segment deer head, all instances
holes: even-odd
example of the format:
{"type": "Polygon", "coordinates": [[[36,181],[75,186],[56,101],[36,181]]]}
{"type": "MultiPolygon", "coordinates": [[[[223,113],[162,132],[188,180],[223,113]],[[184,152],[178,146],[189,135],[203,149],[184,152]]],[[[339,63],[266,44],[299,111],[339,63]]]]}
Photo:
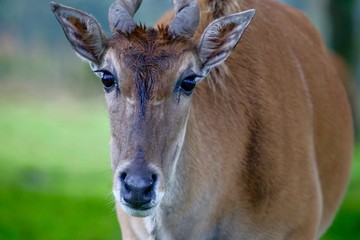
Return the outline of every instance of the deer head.
{"type": "Polygon", "coordinates": [[[205,78],[211,69],[225,61],[237,43],[256,12],[251,10],[223,17],[211,23],[206,29],[198,41],[192,39],[199,21],[199,9],[195,1],[190,0],[174,1],[175,9],[175,19],[168,25],[156,29],[137,26],[132,18],[142,1],[120,0],[111,5],[109,13],[109,21],[112,32],[111,37],[106,36],[96,19],[87,14],[74,9],[51,2],[51,8],[62,27],[66,36],[76,53],[89,62],[92,69],[102,80],[111,123],[111,157],[114,174],[113,194],[126,212],[134,216],[144,217],[152,214],[160,204],[164,195],[171,190],[166,188],[174,178],[185,136],[191,101],[196,85],[205,78]]]}

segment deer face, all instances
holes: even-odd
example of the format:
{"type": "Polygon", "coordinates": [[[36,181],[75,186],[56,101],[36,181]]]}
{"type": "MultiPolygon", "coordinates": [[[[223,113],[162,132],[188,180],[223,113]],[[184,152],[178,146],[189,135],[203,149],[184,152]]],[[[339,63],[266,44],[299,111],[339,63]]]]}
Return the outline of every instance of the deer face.
{"type": "Polygon", "coordinates": [[[106,37],[96,20],[83,12],[56,4],[52,4],[52,9],[63,28],[68,39],[77,53],[88,61],[92,69],[102,80],[110,117],[111,135],[111,157],[114,174],[113,192],[116,199],[127,213],[134,216],[144,217],[152,214],[160,204],[170,182],[174,179],[177,164],[184,141],[191,103],[191,98],[196,85],[208,74],[211,68],[225,61],[255,14],[253,10],[225,17],[210,24],[198,42],[191,38],[197,26],[199,18],[199,9],[194,1],[183,1],[175,2],[176,17],[169,26],[159,28],[158,30],[136,26],[132,17],[142,1],[117,1],[110,9],[109,18],[110,26],[113,30],[111,38],[106,37]]]}
{"type": "Polygon", "coordinates": [[[126,211],[135,216],[147,216],[147,209],[151,209],[159,203],[165,191],[165,183],[174,173],[177,160],[183,143],[192,92],[201,73],[198,68],[194,45],[189,39],[183,39],[175,42],[168,36],[167,31],[159,32],[152,29],[148,30],[136,28],[132,35],[115,34],[110,41],[108,50],[104,57],[104,61],[96,71],[100,71],[100,77],[107,79],[112,79],[105,89],[105,93],[110,116],[111,128],[111,155],[114,172],[114,194],[116,199],[121,202],[126,211]]]}

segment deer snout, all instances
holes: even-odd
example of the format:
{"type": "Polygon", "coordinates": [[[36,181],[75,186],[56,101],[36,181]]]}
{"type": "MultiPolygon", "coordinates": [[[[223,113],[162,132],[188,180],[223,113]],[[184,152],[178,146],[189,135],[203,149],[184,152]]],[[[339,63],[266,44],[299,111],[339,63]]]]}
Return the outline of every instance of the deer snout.
{"type": "Polygon", "coordinates": [[[158,175],[149,169],[146,169],[141,171],[137,170],[138,171],[130,171],[132,170],[123,171],[120,175],[120,194],[122,199],[127,206],[134,209],[141,210],[145,210],[153,207],[153,203],[155,202],[156,198],[156,188],[158,179],[158,175]]]}

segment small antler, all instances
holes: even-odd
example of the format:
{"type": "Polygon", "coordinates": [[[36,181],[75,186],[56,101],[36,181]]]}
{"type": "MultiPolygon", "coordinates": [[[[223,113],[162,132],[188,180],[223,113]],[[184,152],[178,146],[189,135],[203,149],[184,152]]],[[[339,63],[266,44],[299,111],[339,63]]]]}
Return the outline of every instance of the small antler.
{"type": "Polygon", "coordinates": [[[199,12],[199,8],[195,0],[173,0],[174,7],[175,11],[175,17],[171,23],[170,22],[169,31],[175,36],[187,36],[192,37],[194,34],[199,23],[200,16],[199,12]]]}
{"type": "Polygon", "coordinates": [[[135,14],[142,2],[142,0],[117,0],[110,6],[109,11],[108,19],[111,31],[114,32],[118,30],[125,32],[130,32],[134,29],[136,25],[133,19],[134,14],[135,14]]]}

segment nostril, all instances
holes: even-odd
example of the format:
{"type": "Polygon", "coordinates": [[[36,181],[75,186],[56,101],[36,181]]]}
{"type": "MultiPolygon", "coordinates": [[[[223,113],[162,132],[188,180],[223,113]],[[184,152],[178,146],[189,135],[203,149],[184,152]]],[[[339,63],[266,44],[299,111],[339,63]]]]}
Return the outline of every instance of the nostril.
{"type": "Polygon", "coordinates": [[[145,195],[147,195],[151,193],[153,188],[150,186],[149,187],[145,189],[144,194],[145,195]]]}
{"type": "Polygon", "coordinates": [[[130,193],[131,190],[129,186],[126,182],[127,173],[125,172],[124,172],[120,174],[120,182],[122,186],[123,186],[127,193],[130,193]]]}
{"type": "Polygon", "coordinates": [[[146,195],[150,194],[154,188],[155,182],[156,184],[157,178],[158,178],[156,174],[152,174],[150,178],[151,178],[151,181],[150,181],[148,186],[145,188],[144,193],[146,195]]]}
{"type": "Polygon", "coordinates": [[[152,174],[151,177],[151,178],[153,182],[154,183],[155,183],[157,179],[157,175],[156,174],[152,174]]]}
{"type": "Polygon", "coordinates": [[[120,180],[123,182],[125,182],[126,176],[127,178],[127,174],[128,173],[124,172],[120,174],[120,180]]]}

